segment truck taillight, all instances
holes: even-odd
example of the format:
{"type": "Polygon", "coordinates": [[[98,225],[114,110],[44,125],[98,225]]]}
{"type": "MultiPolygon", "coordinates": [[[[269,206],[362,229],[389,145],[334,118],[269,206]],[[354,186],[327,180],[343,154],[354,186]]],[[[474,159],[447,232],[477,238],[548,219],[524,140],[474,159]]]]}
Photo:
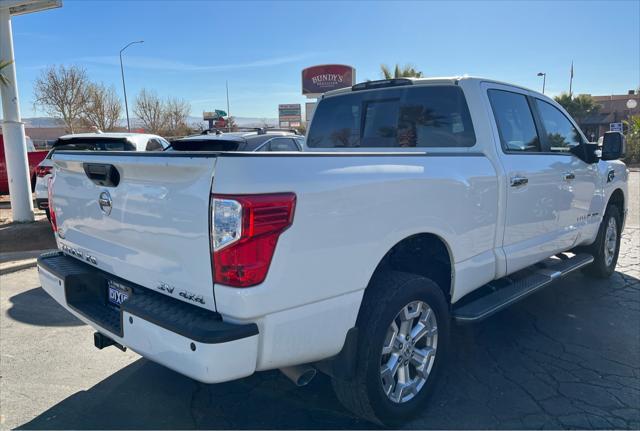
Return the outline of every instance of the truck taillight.
{"type": "Polygon", "coordinates": [[[41,178],[47,176],[45,175],[51,174],[52,170],[52,166],[37,166],[36,169],[36,176],[41,178]]]}
{"type": "Polygon", "coordinates": [[[52,194],[54,178],[50,177],[48,180],[48,206],[50,217],[50,221],[54,232],[57,232],[57,222],[56,217],[55,208],[53,204],[53,198],[52,194]]]}
{"type": "Polygon", "coordinates": [[[296,201],[295,193],[278,193],[276,194],[244,195],[213,195],[211,201],[213,265],[214,265],[214,282],[234,287],[249,287],[262,283],[266,277],[280,234],[292,224],[296,201]]]}

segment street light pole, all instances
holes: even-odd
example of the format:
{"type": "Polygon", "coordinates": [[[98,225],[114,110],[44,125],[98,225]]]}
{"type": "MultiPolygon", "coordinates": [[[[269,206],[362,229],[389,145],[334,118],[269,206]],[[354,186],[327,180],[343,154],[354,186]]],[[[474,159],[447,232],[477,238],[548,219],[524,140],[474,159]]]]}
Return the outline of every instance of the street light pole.
{"type": "Polygon", "coordinates": [[[142,43],[145,41],[141,40],[139,41],[135,41],[131,42],[122,48],[119,53],[120,59],[121,72],[123,88],[125,104],[126,115],[127,119],[127,128],[128,132],[131,132],[129,115],[126,89],[124,73],[122,57],[122,54],[124,50],[133,44],[142,43]]]}
{"type": "Polygon", "coordinates": [[[536,75],[538,76],[542,76],[543,77],[543,81],[542,94],[546,93],[545,92],[546,77],[546,73],[540,72],[536,75]]]}

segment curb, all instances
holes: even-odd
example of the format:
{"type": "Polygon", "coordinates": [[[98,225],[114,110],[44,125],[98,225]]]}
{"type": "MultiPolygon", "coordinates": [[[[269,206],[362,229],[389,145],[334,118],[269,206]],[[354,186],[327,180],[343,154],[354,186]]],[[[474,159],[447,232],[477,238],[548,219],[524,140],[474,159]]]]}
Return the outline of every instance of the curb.
{"type": "Polygon", "coordinates": [[[7,262],[0,265],[0,275],[6,275],[15,272],[35,267],[37,264],[37,259],[27,259],[27,260],[7,262]]]}

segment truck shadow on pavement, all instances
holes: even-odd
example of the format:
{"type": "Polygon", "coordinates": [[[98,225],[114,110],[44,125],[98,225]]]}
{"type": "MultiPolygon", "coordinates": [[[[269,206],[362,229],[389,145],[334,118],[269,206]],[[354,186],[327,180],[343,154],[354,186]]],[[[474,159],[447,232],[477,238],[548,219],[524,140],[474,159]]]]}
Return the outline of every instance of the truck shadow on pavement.
{"type": "Polygon", "coordinates": [[[50,296],[40,287],[20,293],[9,298],[12,307],[7,310],[8,317],[20,322],[37,326],[59,326],[63,327],[76,326],[80,326],[85,324],[64,309],[50,296]]]}
{"type": "Polygon", "coordinates": [[[18,429],[228,429],[370,428],[369,424],[352,417],[342,409],[332,392],[328,378],[321,375],[304,388],[297,388],[277,371],[260,373],[238,381],[214,385],[202,384],[144,359],[140,359],[86,391],[76,393],[18,429]]]}
{"type": "MultiPolygon", "coordinates": [[[[424,413],[407,424],[406,428],[464,429],[539,429],[543,428],[638,429],[640,423],[640,279],[618,273],[608,280],[595,281],[575,274],[479,324],[453,327],[448,365],[424,413]]],[[[277,371],[259,373],[238,381],[215,385],[201,384],[141,358],[86,391],[77,392],[18,429],[192,429],[196,428],[281,429],[353,429],[372,428],[371,424],[353,417],[337,401],[328,378],[320,375],[305,388],[297,388],[277,371]]]]}

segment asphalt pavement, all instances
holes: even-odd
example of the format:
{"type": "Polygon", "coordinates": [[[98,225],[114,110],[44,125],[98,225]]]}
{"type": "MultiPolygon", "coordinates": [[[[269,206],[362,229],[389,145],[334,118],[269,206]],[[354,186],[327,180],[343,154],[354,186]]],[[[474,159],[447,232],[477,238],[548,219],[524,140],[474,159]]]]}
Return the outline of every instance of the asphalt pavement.
{"type": "MultiPolygon", "coordinates": [[[[448,367],[423,415],[406,424],[406,428],[465,429],[538,429],[543,428],[640,429],[640,229],[638,172],[633,173],[630,194],[634,198],[624,236],[617,274],[608,280],[592,280],[578,272],[477,325],[454,327],[448,367]]],[[[238,381],[215,385],[201,384],[128,352],[124,353],[112,347],[99,351],[93,347],[92,329],[82,324],[53,301],[40,287],[35,268],[3,275],[0,282],[0,427],[26,429],[154,429],[231,428],[248,429],[371,428],[370,424],[353,417],[339,405],[327,377],[320,375],[305,388],[297,388],[277,371],[259,373],[238,381]]]]}

